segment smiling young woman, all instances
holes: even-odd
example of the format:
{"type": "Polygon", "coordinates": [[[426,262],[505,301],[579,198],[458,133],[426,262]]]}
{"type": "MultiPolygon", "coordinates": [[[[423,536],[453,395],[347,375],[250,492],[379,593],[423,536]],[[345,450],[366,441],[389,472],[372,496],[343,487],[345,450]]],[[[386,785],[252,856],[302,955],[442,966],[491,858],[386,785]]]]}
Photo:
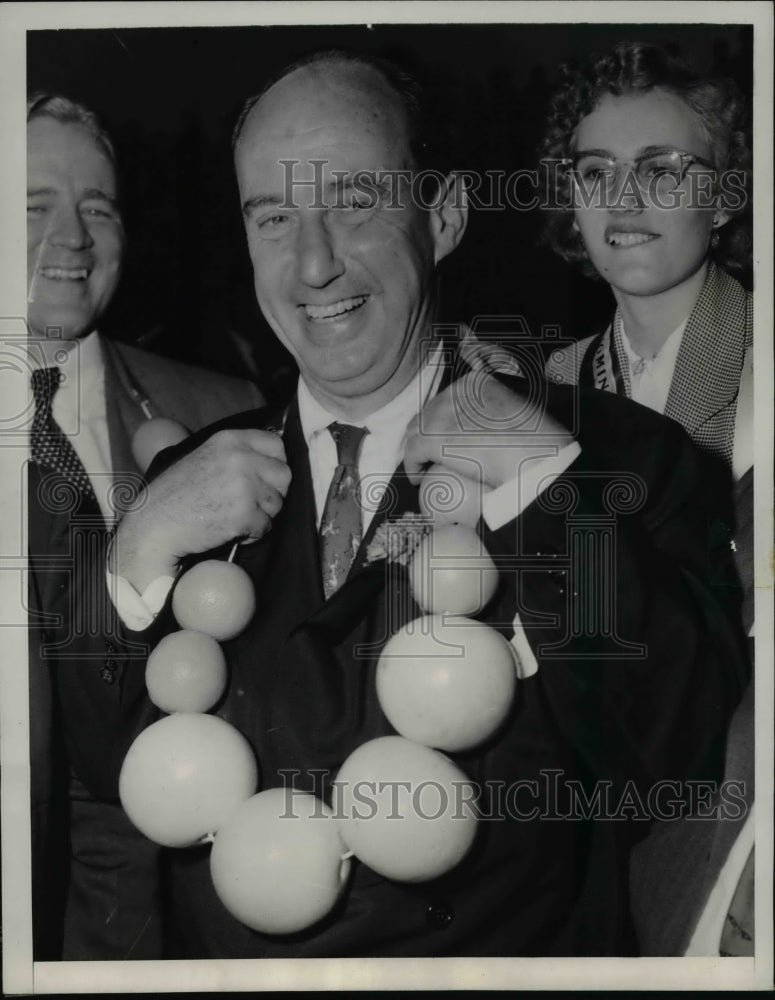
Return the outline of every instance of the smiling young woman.
{"type": "MultiPolygon", "coordinates": [[[[729,524],[719,527],[720,546],[734,553],[741,593],[740,620],[749,636],[753,628],[753,472],[752,295],[728,272],[750,267],[751,241],[748,190],[750,151],[745,136],[745,106],[732,81],[703,79],[686,64],[657,47],[628,42],[584,69],[569,72],[553,103],[541,152],[549,181],[546,235],[555,251],[586,274],[607,281],[617,303],[614,318],[600,335],[583,339],[570,350],[555,350],[545,366],[548,378],[625,395],[680,422],[722,476],[707,488],[729,502],[729,524]]],[[[692,816],[683,824],[656,823],[631,858],[631,908],[642,955],[751,955],[753,947],[753,825],[742,829],[720,822],[706,826],[703,844],[692,816]]],[[[746,788],[746,807],[752,803],[753,734],[751,686],[728,733],[725,778],[746,788]]]]}
{"type": "Polygon", "coordinates": [[[571,70],[554,98],[542,146],[542,157],[551,186],[545,234],[557,253],[589,276],[607,280],[616,301],[615,318],[601,335],[581,340],[574,350],[554,352],[547,365],[547,375],[555,381],[578,382],[628,396],[681,422],[700,447],[723,459],[739,479],[751,464],[751,428],[746,419],[752,348],[752,297],[731,274],[750,266],[751,241],[748,190],[750,151],[745,136],[746,106],[730,80],[707,80],[661,47],[627,42],[583,69],[571,70]]]}

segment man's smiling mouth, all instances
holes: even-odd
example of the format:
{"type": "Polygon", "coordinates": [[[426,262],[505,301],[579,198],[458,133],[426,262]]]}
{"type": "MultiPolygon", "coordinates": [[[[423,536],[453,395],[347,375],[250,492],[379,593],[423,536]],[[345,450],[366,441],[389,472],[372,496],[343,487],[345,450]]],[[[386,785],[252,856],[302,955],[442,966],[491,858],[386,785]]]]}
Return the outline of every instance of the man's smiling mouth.
{"type": "Polygon", "coordinates": [[[368,299],[368,295],[361,295],[340,300],[327,305],[317,305],[305,304],[304,309],[307,319],[314,321],[328,321],[338,319],[360,308],[368,299]]]}
{"type": "Polygon", "coordinates": [[[54,267],[50,266],[39,269],[39,274],[43,277],[49,280],[62,281],[86,281],[90,273],[87,268],[74,268],[54,267]]]}

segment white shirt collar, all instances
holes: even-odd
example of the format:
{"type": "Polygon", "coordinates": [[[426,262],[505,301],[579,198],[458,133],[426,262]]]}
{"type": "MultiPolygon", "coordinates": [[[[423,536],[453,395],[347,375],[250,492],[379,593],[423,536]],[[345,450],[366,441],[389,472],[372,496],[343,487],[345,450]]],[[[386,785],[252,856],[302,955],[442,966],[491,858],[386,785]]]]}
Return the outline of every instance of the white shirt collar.
{"type": "Polygon", "coordinates": [[[688,315],[669,336],[656,355],[650,359],[644,359],[634,352],[628,339],[621,318],[618,325],[619,335],[617,339],[623,349],[629,374],[629,389],[632,399],[660,413],[665,413],[680,348],[688,319],[688,315]]]}
{"type": "MultiPolygon", "coordinates": [[[[431,356],[405,388],[385,405],[355,424],[367,427],[369,432],[363,440],[358,463],[361,481],[367,484],[368,503],[364,503],[362,514],[364,534],[378,506],[385,488],[402,459],[406,428],[422,407],[437,391],[443,374],[443,348],[440,342],[432,351],[431,356]]],[[[337,464],[337,450],[332,437],[324,431],[338,419],[314,399],[304,381],[299,379],[298,398],[301,427],[308,448],[311,478],[315,497],[318,524],[322,515],[328,489],[337,464]]]]}
{"type": "Polygon", "coordinates": [[[687,315],[670,334],[657,353],[650,359],[645,359],[634,351],[630,343],[623,320],[620,320],[621,342],[631,368],[640,362],[644,361],[649,365],[659,360],[665,368],[672,370],[689,317],[687,315]]]}
{"type": "MultiPolygon", "coordinates": [[[[439,342],[425,364],[401,392],[377,411],[363,419],[350,421],[353,425],[368,427],[371,436],[393,435],[398,428],[402,437],[409,422],[438,390],[443,370],[441,362],[442,346],[439,342]]],[[[308,447],[315,435],[339,419],[332,414],[315,399],[301,376],[298,383],[298,399],[300,420],[303,434],[308,447]]]]}
{"type": "Polygon", "coordinates": [[[96,330],[76,342],[77,346],[69,352],[67,357],[59,367],[64,370],[77,364],[82,376],[89,376],[104,371],[104,363],[99,335],[96,330]]]}
{"type": "MultiPolygon", "coordinates": [[[[64,374],[79,372],[83,375],[96,377],[104,371],[104,362],[102,348],[98,331],[93,331],[79,340],[62,342],[72,346],[66,348],[54,349],[48,357],[44,356],[42,349],[35,350],[36,341],[30,341],[29,359],[33,367],[50,367],[56,364],[64,374]]],[[[50,341],[47,350],[52,346],[50,341]]]]}
{"type": "Polygon", "coordinates": [[[83,419],[89,417],[96,411],[100,415],[105,411],[105,403],[103,391],[105,372],[103,353],[98,333],[95,331],[76,342],[75,346],[60,359],[54,355],[54,360],[64,377],[54,401],[54,416],[61,423],[60,414],[64,419],[65,413],[78,412],[83,419]]]}

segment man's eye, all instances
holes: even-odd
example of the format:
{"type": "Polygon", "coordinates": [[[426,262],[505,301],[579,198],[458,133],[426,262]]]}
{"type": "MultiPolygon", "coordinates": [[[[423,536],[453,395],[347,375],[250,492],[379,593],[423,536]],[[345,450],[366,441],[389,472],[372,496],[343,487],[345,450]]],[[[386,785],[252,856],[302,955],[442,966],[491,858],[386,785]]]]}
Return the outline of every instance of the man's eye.
{"type": "Polygon", "coordinates": [[[358,224],[368,220],[375,211],[377,204],[377,198],[364,193],[363,195],[353,195],[347,198],[345,202],[340,206],[338,216],[343,222],[353,224],[358,224]]]}
{"type": "Polygon", "coordinates": [[[40,215],[47,210],[45,205],[27,204],[27,215],[40,215]]]}
{"type": "Polygon", "coordinates": [[[282,235],[288,228],[290,221],[290,217],[286,214],[276,214],[264,216],[258,219],[256,225],[261,237],[268,239],[275,239],[282,235]]]}
{"type": "Polygon", "coordinates": [[[375,207],[375,200],[365,195],[358,197],[353,197],[348,201],[350,202],[344,206],[353,210],[360,211],[371,209],[375,207]]]}
{"type": "Polygon", "coordinates": [[[113,214],[112,210],[99,206],[86,206],[81,210],[85,216],[91,218],[112,218],[113,214]]]}

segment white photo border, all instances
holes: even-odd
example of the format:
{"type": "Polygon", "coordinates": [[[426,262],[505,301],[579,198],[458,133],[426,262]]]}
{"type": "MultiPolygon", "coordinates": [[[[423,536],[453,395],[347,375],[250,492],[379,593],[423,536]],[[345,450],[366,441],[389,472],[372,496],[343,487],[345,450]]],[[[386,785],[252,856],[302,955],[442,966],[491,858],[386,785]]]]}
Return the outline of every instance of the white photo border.
{"type": "MultiPolygon", "coordinates": [[[[10,137],[0,161],[0,334],[24,331],[26,295],[22,190],[26,168],[24,108],[26,31],[46,29],[381,23],[653,23],[752,24],[754,28],[756,220],[755,245],[755,400],[757,429],[755,502],[757,799],[765,806],[757,810],[756,959],[360,959],[242,960],[33,963],[31,930],[27,646],[25,622],[17,621],[25,528],[18,495],[0,485],[0,605],[3,623],[0,680],[0,749],[2,764],[2,862],[3,990],[8,994],[389,989],[672,989],[712,990],[772,988],[772,964],[773,628],[773,446],[772,164],[773,8],[768,2],[629,2],[530,2],[448,3],[399,0],[390,4],[365,2],[292,3],[19,3],[0,6],[0,134],[10,137]]],[[[25,449],[0,447],[0,484],[18,483],[25,449]]],[[[0,401],[0,415],[25,405],[25,388],[20,395],[0,401]]]]}

